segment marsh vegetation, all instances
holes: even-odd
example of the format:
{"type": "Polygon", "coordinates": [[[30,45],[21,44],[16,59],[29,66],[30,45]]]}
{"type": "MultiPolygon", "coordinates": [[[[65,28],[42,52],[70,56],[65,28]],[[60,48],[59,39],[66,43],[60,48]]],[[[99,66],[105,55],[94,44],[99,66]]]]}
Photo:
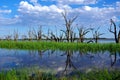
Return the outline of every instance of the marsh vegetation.
{"type": "Polygon", "coordinates": [[[80,50],[28,50],[4,49],[0,49],[0,61],[2,61],[0,64],[0,79],[3,80],[12,80],[10,79],[19,80],[39,80],[43,79],[48,80],[58,80],[56,79],[65,80],[69,80],[69,79],[73,80],[77,79],[76,80],[98,79],[106,79],[110,80],[115,79],[119,79],[120,73],[119,68],[120,70],[120,64],[119,59],[120,61],[120,55],[118,51],[112,51],[112,52],[105,50],[107,51],[88,51],[84,52],[80,50]]]}
{"type": "Polygon", "coordinates": [[[63,30],[59,30],[59,34],[58,34],[57,30],[54,32],[48,29],[47,34],[44,34],[42,30],[42,26],[41,26],[37,29],[32,28],[28,30],[27,34],[23,35],[20,37],[18,30],[14,30],[13,35],[8,35],[3,39],[1,39],[0,44],[0,62],[0,80],[12,80],[10,79],[17,80],[119,80],[120,78],[120,43],[119,45],[120,39],[120,32],[119,28],[117,31],[117,26],[113,20],[111,18],[110,23],[111,23],[109,31],[110,32],[114,34],[114,38],[115,42],[113,43],[99,43],[99,38],[103,35],[105,34],[99,31],[100,27],[98,28],[86,28],[77,24],[75,26],[77,27],[73,27],[73,24],[75,20],[76,20],[78,16],[74,16],[70,18],[67,17],[67,13],[66,11],[62,13],[62,14],[65,24],[65,29],[63,30]],[[87,33],[92,33],[92,37],[88,38],[86,38],[87,33]],[[77,33],[74,29],[76,28],[78,32],[77,33]]]}

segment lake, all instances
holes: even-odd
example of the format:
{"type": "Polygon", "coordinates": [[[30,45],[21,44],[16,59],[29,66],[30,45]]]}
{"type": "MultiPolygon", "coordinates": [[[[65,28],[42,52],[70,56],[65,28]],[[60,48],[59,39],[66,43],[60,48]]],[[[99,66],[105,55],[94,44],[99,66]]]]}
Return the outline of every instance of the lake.
{"type": "Polygon", "coordinates": [[[116,52],[111,54],[109,51],[103,51],[92,53],[93,52],[88,52],[84,53],[80,51],[69,51],[51,50],[45,50],[47,51],[41,50],[32,51],[28,50],[18,50],[10,49],[12,50],[4,49],[0,49],[0,70],[9,70],[15,68],[13,69],[28,67],[32,67],[37,66],[41,69],[53,70],[58,73],[61,72],[71,72],[75,70],[84,71],[88,71],[96,68],[99,69],[106,69],[104,68],[111,69],[120,69],[120,53],[116,52]]]}

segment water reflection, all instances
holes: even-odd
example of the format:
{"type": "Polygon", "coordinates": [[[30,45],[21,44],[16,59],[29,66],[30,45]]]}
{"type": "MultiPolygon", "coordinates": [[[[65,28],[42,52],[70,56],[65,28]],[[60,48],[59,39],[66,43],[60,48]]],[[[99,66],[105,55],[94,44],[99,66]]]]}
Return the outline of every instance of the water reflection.
{"type": "Polygon", "coordinates": [[[111,67],[113,67],[114,66],[116,62],[120,62],[120,53],[116,52],[114,52],[110,55],[111,59],[111,67]]]}
{"type": "Polygon", "coordinates": [[[86,52],[86,53],[79,51],[74,51],[66,50],[68,51],[52,50],[40,50],[36,51],[22,50],[14,50],[0,49],[0,70],[5,69],[5,70],[13,68],[31,67],[35,66],[39,66],[39,68],[44,69],[48,69],[53,70],[57,72],[62,72],[62,74],[67,74],[71,72],[76,70],[85,71],[89,69],[99,68],[102,69],[107,68],[120,69],[120,53],[116,52],[115,53],[111,53],[108,51],[103,51],[94,53],[92,52],[86,52]]]}
{"type": "MultiPolygon", "coordinates": [[[[72,68],[76,70],[77,69],[73,63],[71,57],[72,59],[73,51],[68,50],[68,52],[67,50],[65,56],[67,56],[66,59],[65,63],[66,62],[65,68],[63,72],[65,74],[69,73],[67,72],[70,71],[71,67],[72,68]]],[[[62,54],[61,56],[63,56],[62,54]]]]}

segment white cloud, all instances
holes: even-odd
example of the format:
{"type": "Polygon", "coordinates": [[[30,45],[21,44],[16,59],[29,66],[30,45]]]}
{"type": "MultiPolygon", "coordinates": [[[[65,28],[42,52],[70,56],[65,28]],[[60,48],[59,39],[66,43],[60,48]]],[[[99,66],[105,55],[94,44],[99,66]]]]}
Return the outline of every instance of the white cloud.
{"type": "Polygon", "coordinates": [[[16,17],[12,18],[8,18],[0,17],[0,26],[2,26],[13,25],[19,22],[19,19],[16,17]]]}
{"type": "Polygon", "coordinates": [[[28,20],[28,23],[34,23],[32,24],[36,23],[40,24],[41,22],[48,23],[49,22],[50,23],[51,21],[51,25],[56,19],[57,21],[56,17],[57,18],[61,15],[59,15],[63,10],[59,8],[59,7],[55,5],[45,6],[41,6],[40,4],[38,5],[33,5],[25,1],[21,1],[19,5],[19,10],[18,8],[19,15],[21,19],[22,21],[23,19],[23,23],[25,19],[26,23],[28,20]]]}
{"type": "Polygon", "coordinates": [[[94,4],[98,1],[96,0],[56,0],[59,2],[57,3],[64,4],[94,4]]]}
{"type": "Polygon", "coordinates": [[[29,4],[29,3],[25,1],[21,1],[19,7],[18,11],[24,13],[28,13],[41,12],[61,12],[63,10],[59,9],[56,5],[47,6],[35,5],[29,4]]]}
{"type": "Polygon", "coordinates": [[[13,11],[11,10],[0,10],[0,26],[7,25],[12,25],[16,23],[18,21],[17,18],[13,17],[15,18],[11,18],[7,17],[8,18],[4,17],[5,15],[8,16],[8,14],[9,14],[13,11]]]}
{"type": "MultiPolygon", "coordinates": [[[[21,1],[19,4],[18,11],[18,15],[15,15],[14,18],[10,19],[6,18],[0,18],[1,22],[1,23],[6,21],[4,20],[11,22],[7,24],[12,24],[12,20],[13,20],[13,24],[17,23],[22,24],[28,24],[26,25],[33,24],[31,25],[44,24],[48,25],[51,24],[51,25],[60,24],[60,25],[64,24],[64,21],[62,15],[61,17],[61,12],[65,9],[70,13],[69,16],[70,17],[74,16],[75,15],[79,15],[79,17],[77,19],[78,23],[81,24],[87,24],[85,25],[94,24],[105,24],[103,23],[107,24],[108,23],[109,25],[109,21],[112,17],[113,18],[117,20],[120,20],[116,17],[119,16],[120,12],[120,2],[116,2],[116,6],[114,8],[113,6],[107,7],[109,6],[105,7],[100,8],[100,7],[83,6],[77,8],[73,8],[70,6],[66,4],[59,4],[56,5],[54,4],[47,6],[48,5],[44,6],[46,5],[43,6],[35,0],[36,1],[31,0],[31,2],[37,2],[37,5],[30,3],[26,1],[21,1]]],[[[75,3],[79,3],[81,4],[86,1],[84,0],[64,0],[65,3],[66,2],[70,3],[74,2],[75,3]]],[[[0,13],[11,13],[11,10],[0,10],[0,13]]],[[[93,3],[97,0],[90,0],[89,4],[90,3],[93,3]]],[[[64,1],[62,0],[58,0],[60,1],[59,2],[61,1],[61,3],[64,1]]],[[[88,0],[86,0],[87,3],[88,0]]]]}
{"type": "Polygon", "coordinates": [[[7,13],[8,14],[12,12],[12,10],[0,10],[0,13],[7,13]]]}
{"type": "MultiPolygon", "coordinates": [[[[114,18],[118,19],[117,18],[117,16],[119,16],[120,11],[119,9],[120,5],[119,7],[120,2],[118,2],[116,3],[116,7],[104,7],[100,8],[98,7],[84,6],[76,8],[73,8],[66,4],[66,5],[61,4],[55,5],[55,4],[48,6],[42,6],[41,4],[37,5],[35,5],[31,4],[26,1],[21,1],[19,5],[18,11],[19,13],[19,17],[22,22],[22,23],[27,24],[27,23],[34,24],[38,23],[39,24],[43,23],[46,24],[46,23],[49,24],[54,24],[52,25],[59,23],[59,22],[64,23],[64,21],[61,15],[61,13],[65,8],[69,13],[70,11],[70,17],[74,15],[75,14],[79,15],[78,20],[81,25],[81,23],[86,24],[99,24],[103,23],[103,24],[107,22],[109,25],[109,19],[114,18]]],[[[83,0],[66,0],[69,2],[77,2],[81,3],[86,1],[83,0]]],[[[90,0],[90,2],[94,2],[96,0],[90,0]]],[[[61,2],[64,0],[60,0],[61,2]]]]}
{"type": "Polygon", "coordinates": [[[86,11],[90,11],[91,9],[92,8],[88,6],[84,6],[84,8],[86,11]]]}
{"type": "Polygon", "coordinates": [[[39,2],[37,1],[39,0],[30,0],[30,2],[35,3],[39,2]]]}

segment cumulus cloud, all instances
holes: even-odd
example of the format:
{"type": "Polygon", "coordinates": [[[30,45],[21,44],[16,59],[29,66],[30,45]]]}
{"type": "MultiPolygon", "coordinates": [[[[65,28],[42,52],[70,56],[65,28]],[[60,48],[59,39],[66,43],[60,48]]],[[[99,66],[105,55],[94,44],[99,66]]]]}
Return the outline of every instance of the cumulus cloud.
{"type": "Polygon", "coordinates": [[[19,7],[18,11],[24,13],[32,13],[36,12],[34,13],[41,12],[58,12],[58,13],[62,11],[63,10],[59,9],[56,5],[45,6],[37,5],[33,5],[29,3],[26,1],[21,1],[19,5],[19,7]]]}
{"type": "Polygon", "coordinates": [[[22,22],[27,21],[29,22],[27,23],[32,23],[30,22],[35,23],[41,24],[40,23],[42,22],[46,23],[51,22],[53,23],[56,19],[57,18],[61,15],[58,14],[62,12],[62,9],[61,9],[55,5],[45,6],[37,5],[33,5],[29,3],[26,1],[21,1],[19,5],[18,13],[19,11],[20,15],[19,14],[20,18],[24,21],[22,22]]]}
{"type": "MultiPolygon", "coordinates": [[[[93,4],[97,1],[95,0],[88,0],[90,1],[86,0],[58,0],[56,1],[62,4],[52,4],[48,6],[49,5],[44,5],[44,6],[39,3],[38,4],[38,0],[30,0],[30,2],[25,1],[21,1],[19,4],[18,9],[18,15],[16,15],[12,18],[11,19],[2,17],[0,18],[1,24],[4,24],[5,21],[9,21],[8,25],[9,24],[27,24],[25,25],[33,24],[31,25],[44,24],[49,25],[49,24],[53,25],[58,24],[62,24],[60,23],[64,24],[64,21],[62,15],[61,17],[61,12],[64,12],[62,11],[67,10],[69,12],[69,16],[71,17],[75,15],[79,15],[79,17],[77,19],[77,23],[82,24],[88,24],[86,25],[93,24],[106,24],[107,21],[109,25],[109,20],[112,18],[116,20],[116,21],[120,20],[116,17],[118,17],[120,13],[120,2],[116,2],[116,6],[115,7],[111,6],[103,7],[92,7],[88,5],[84,6],[85,5],[76,8],[72,8],[69,4],[65,4],[62,2],[73,4],[71,3],[77,4],[77,3],[81,4],[86,3],[93,4]],[[37,3],[37,5],[35,4],[31,4],[33,3],[37,3]]],[[[0,14],[3,13],[10,13],[13,11],[9,10],[0,10],[0,14]]]]}
{"type": "MultiPolygon", "coordinates": [[[[72,7],[66,4],[62,4],[57,5],[53,4],[49,6],[45,5],[47,6],[42,6],[41,4],[37,5],[34,5],[26,1],[21,1],[19,5],[18,12],[19,12],[19,16],[18,14],[20,21],[21,19],[21,23],[26,24],[24,23],[29,24],[27,23],[34,24],[43,24],[41,23],[48,24],[53,24],[53,25],[60,22],[63,23],[64,20],[63,19],[61,15],[61,12],[65,11],[64,10],[64,9],[68,11],[69,12],[71,17],[75,15],[79,15],[78,20],[79,23],[88,24],[93,24],[100,23],[98,24],[109,22],[109,18],[110,19],[112,18],[117,19],[117,15],[118,17],[120,13],[120,5],[119,7],[120,2],[116,2],[116,7],[104,7],[100,8],[98,7],[84,6],[76,8],[72,8],[72,7]]],[[[82,4],[86,0],[67,0],[65,1],[71,2],[78,3],[78,2],[82,4]]],[[[97,0],[90,0],[91,3],[95,2],[97,0]]],[[[62,0],[58,0],[62,2],[61,3],[64,1],[62,0]]],[[[87,0],[86,1],[87,2],[87,0]]]]}

